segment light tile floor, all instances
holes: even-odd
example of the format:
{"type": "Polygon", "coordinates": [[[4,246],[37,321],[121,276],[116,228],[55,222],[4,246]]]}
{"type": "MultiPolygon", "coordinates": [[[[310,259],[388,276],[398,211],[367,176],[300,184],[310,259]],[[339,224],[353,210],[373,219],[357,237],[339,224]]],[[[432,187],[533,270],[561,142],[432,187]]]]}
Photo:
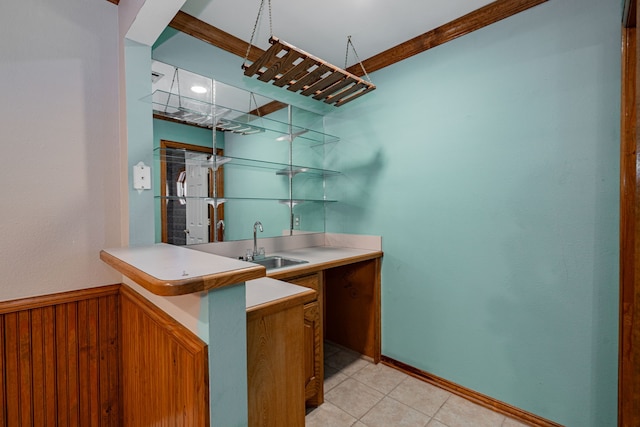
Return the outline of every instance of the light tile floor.
{"type": "Polygon", "coordinates": [[[325,403],[317,408],[307,410],[305,427],[495,427],[526,427],[525,425],[427,383],[414,378],[394,369],[381,364],[375,365],[361,358],[360,355],[325,342],[325,403]]]}

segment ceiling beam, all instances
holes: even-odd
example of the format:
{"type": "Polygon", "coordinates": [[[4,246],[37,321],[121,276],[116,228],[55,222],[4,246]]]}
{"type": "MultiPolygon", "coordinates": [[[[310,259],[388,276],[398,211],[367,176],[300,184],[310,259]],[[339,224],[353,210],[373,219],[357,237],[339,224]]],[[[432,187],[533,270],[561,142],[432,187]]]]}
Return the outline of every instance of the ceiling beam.
{"type": "Polygon", "coordinates": [[[117,5],[119,4],[119,0],[106,0],[117,5]]]}
{"type": "Polygon", "coordinates": [[[253,110],[248,112],[248,114],[260,117],[265,116],[273,112],[286,108],[288,104],[278,101],[274,100],[257,108],[253,110]]]}
{"type": "MultiPolygon", "coordinates": [[[[549,0],[497,0],[472,12],[405,42],[404,42],[363,61],[362,66],[357,63],[346,69],[351,73],[361,77],[364,73],[362,67],[370,73],[386,67],[499,21],[545,2],[549,0]]],[[[182,11],[179,11],[169,24],[170,27],[229,52],[241,57],[245,57],[249,43],[182,11]]],[[[635,26],[635,12],[628,10],[630,4],[635,6],[635,2],[625,0],[625,17],[629,17],[626,26],[635,26]],[[630,25],[632,18],[634,22],[630,25]]],[[[253,45],[250,50],[248,59],[253,62],[263,54],[265,50],[253,45]]],[[[106,0],[118,4],[120,0],[106,0]]]]}
{"type": "Polygon", "coordinates": [[[369,73],[376,71],[440,45],[509,17],[545,2],[549,0],[497,0],[463,16],[414,38],[389,49],[363,61],[361,65],[357,63],[346,69],[351,73],[360,76],[364,74],[362,67],[369,73]]]}
{"type": "MultiPolygon", "coordinates": [[[[405,42],[363,61],[364,68],[370,73],[391,65],[432,48],[487,26],[545,2],[549,0],[497,0],[489,4],[457,19],[405,42]]],[[[246,54],[249,43],[198,19],[184,12],[180,11],[169,24],[170,27],[236,55],[244,58],[246,54]]],[[[265,115],[283,108],[288,105],[278,101],[273,101],[260,108],[259,115],[265,115]]],[[[248,59],[253,62],[259,58],[264,52],[260,47],[252,46],[248,59]]],[[[364,76],[361,64],[356,64],[346,69],[357,76],[364,76]]],[[[255,109],[252,114],[259,113],[255,109]]]]}
{"type": "MultiPolygon", "coordinates": [[[[169,24],[170,27],[236,55],[244,58],[250,44],[226,32],[196,18],[180,10],[169,24]]],[[[253,45],[250,50],[248,59],[253,62],[259,58],[265,51],[260,48],[253,45]]]]}

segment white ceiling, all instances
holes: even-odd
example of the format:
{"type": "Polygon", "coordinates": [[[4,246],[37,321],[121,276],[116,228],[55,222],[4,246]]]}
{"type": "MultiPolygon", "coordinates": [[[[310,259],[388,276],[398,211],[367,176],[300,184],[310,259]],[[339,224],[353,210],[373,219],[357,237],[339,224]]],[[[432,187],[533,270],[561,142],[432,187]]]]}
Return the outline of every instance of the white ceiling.
{"type": "MultiPolygon", "coordinates": [[[[364,60],[381,52],[453,20],[487,4],[493,0],[324,0],[320,1],[302,0],[271,0],[273,28],[273,35],[313,55],[340,67],[344,67],[347,39],[350,34],[360,60],[364,60]]],[[[248,42],[251,36],[259,9],[261,0],[187,0],[181,10],[197,18],[248,42]]],[[[253,44],[264,49],[269,47],[269,23],[268,0],[264,0],[264,8],[256,33],[253,44]]],[[[347,67],[358,62],[350,50],[347,67]]]]}

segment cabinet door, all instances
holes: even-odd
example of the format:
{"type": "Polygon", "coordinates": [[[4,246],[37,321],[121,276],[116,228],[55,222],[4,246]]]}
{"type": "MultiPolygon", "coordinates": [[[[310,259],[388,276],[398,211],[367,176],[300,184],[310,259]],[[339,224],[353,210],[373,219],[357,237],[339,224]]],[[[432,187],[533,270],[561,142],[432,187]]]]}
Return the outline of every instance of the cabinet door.
{"type": "Polygon", "coordinates": [[[320,310],[319,303],[315,301],[304,305],[304,361],[305,383],[305,399],[307,404],[311,406],[317,406],[323,403],[323,382],[324,378],[323,345],[320,310]]]}
{"type": "Polygon", "coordinates": [[[323,386],[324,376],[324,361],[323,342],[324,338],[323,327],[323,315],[324,311],[323,304],[323,275],[321,271],[313,274],[287,279],[288,282],[313,289],[316,291],[315,297],[307,301],[304,307],[304,312],[305,336],[304,340],[305,390],[305,397],[307,406],[318,406],[324,402],[323,386]]]}
{"type": "Polygon", "coordinates": [[[305,421],[304,403],[306,396],[302,383],[304,379],[304,372],[300,362],[304,356],[306,332],[301,326],[304,310],[302,304],[273,312],[269,312],[269,308],[247,312],[247,348],[248,418],[250,427],[304,427],[305,421]]]}

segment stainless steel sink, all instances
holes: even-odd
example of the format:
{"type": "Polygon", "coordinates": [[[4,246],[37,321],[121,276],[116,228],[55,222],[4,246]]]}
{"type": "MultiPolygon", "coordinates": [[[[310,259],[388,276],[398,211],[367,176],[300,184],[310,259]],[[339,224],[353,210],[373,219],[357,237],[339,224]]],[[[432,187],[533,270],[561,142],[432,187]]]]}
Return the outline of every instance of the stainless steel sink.
{"type": "Polygon", "coordinates": [[[264,266],[267,270],[279,268],[301,264],[308,263],[308,261],[289,258],[278,256],[271,256],[260,259],[255,259],[251,262],[259,264],[264,266]]]}

